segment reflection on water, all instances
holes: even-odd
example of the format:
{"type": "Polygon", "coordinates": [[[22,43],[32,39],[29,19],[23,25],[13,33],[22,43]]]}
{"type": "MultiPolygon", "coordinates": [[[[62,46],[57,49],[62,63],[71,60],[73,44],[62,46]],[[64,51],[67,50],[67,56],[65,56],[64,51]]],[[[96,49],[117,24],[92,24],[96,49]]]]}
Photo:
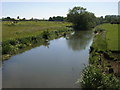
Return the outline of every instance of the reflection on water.
{"type": "Polygon", "coordinates": [[[53,40],[46,42],[46,44],[42,46],[37,47],[25,52],[12,57],[8,60],[3,62],[3,88],[77,88],[80,86],[76,84],[75,83],[80,76],[80,74],[84,68],[85,67],[84,64],[88,64],[88,62],[89,50],[92,39],[92,33],[85,31],[79,31],[81,32],[77,32],[70,34],[72,35],[66,35],[66,38],[61,38],[53,40]],[[77,53],[76,51],[77,49],[77,53]]]}
{"type": "Polygon", "coordinates": [[[72,50],[77,51],[85,49],[87,46],[88,44],[89,46],[89,42],[90,43],[93,36],[92,33],[92,31],[77,31],[75,32],[73,33],[75,34],[70,35],[68,40],[67,41],[69,48],[72,48],[72,50]]]}

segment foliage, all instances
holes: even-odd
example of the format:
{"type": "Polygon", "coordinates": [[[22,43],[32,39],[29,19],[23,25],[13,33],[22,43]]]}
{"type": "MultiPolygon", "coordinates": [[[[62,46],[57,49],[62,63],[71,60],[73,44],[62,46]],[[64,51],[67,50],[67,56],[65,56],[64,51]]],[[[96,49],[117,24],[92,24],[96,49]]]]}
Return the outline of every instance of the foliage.
{"type": "Polygon", "coordinates": [[[82,77],[80,83],[81,81],[81,83],[82,88],[93,88],[97,90],[106,89],[110,89],[108,88],[112,89],[112,88],[116,89],[116,90],[120,88],[120,82],[119,81],[114,75],[110,74],[104,74],[101,70],[96,67],[92,65],[89,65],[89,66],[85,68],[82,74],[82,77]]]}
{"type": "Polygon", "coordinates": [[[64,17],[60,16],[55,16],[57,17],[54,16],[52,17],[51,18],[50,16],[49,21],[64,21],[66,19],[64,17]]]}
{"type": "Polygon", "coordinates": [[[120,15],[106,15],[105,18],[106,22],[108,22],[112,24],[120,24],[120,15]]]}
{"type": "Polygon", "coordinates": [[[51,34],[47,31],[45,31],[42,33],[42,37],[45,39],[48,39],[50,35],[51,34]]]}
{"type": "Polygon", "coordinates": [[[102,15],[101,17],[97,17],[96,20],[96,25],[102,24],[106,22],[104,18],[103,17],[102,15]]]}
{"type": "Polygon", "coordinates": [[[120,89],[120,81],[113,75],[116,73],[115,69],[116,69],[112,63],[110,65],[110,62],[113,62],[117,64],[117,60],[119,63],[119,55],[116,53],[112,53],[112,51],[119,51],[118,46],[118,29],[117,24],[110,24],[106,23],[108,24],[102,24],[98,26],[94,29],[95,34],[93,42],[91,47],[90,52],[89,60],[92,65],[89,66],[84,69],[86,70],[84,70],[82,75],[83,75],[81,82],[82,83],[82,87],[85,88],[90,88],[101,89],[99,90],[104,89],[111,89],[115,88],[113,89],[118,90],[120,89]],[[109,74],[107,74],[112,72],[109,70],[113,70],[111,71],[115,73],[109,74]],[[109,60],[109,63],[106,61],[109,60]],[[106,73],[107,72],[109,73],[106,73]]]}
{"type": "Polygon", "coordinates": [[[95,23],[96,21],[96,25],[97,25],[105,23],[118,24],[120,24],[120,15],[106,15],[105,17],[101,16],[102,17],[97,17],[95,23]]]}
{"type": "Polygon", "coordinates": [[[85,30],[83,29],[87,30],[85,29],[90,29],[90,28],[95,26],[95,20],[96,18],[93,13],[86,11],[86,8],[80,7],[75,7],[72,9],[70,9],[68,15],[67,13],[67,17],[68,21],[72,22],[74,26],[74,28],[79,29],[85,30]]]}
{"type": "Polygon", "coordinates": [[[15,21],[15,19],[14,18],[6,17],[7,18],[2,18],[2,21],[15,21]]]}

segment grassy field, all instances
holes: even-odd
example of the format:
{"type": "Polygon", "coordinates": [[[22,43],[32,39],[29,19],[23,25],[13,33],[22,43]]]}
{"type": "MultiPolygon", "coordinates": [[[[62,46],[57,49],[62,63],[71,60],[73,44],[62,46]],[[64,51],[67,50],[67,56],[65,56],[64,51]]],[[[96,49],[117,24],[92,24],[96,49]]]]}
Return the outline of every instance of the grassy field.
{"type": "Polygon", "coordinates": [[[31,48],[35,47],[39,45],[48,45],[48,41],[53,39],[58,38],[62,36],[66,36],[64,35],[71,33],[69,32],[73,30],[72,29],[68,27],[65,26],[70,26],[73,24],[66,22],[59,22],[53,21],[55,22],[45,21],[19,21],[18,23],[14,24],[11,23],[13,22],[5,21],[3,22],[2,23],[2,34],[3,32],[2,37],[3,35],[2,41],[3,39],[2,44],[2,50],[3,60],[7,59],[11,56],[25,51],[30,49],[31,48]]]}
{"type": "Polygon", "coordinates": [[[33,36],[36,35],[40,34],[42,31],[46,30],[50,31],[55,30],[61,30],[67,28],[65,27],[71,25],[71,23],[65,22],[57,22],[43,21],[36,21],[38,22],[34,21],[19,21],[17,24],[13,25],[12,25],[10,21],[5,21],[3,22],[2,23],[2,29],[3,41],[11,39],[13,39],[27,37],[33,35],[33,36]]]}
{"type": "Polygon", "coordinates": [[[118,31],[118,25],[116,24],[104,24],[100,25],[96,27],[95,27],[94,31],[95,29],[95,34],[92,46],[91,47],[92,52],[91,50],[90,60],[93,62],[98,62],[98,60],[101,56],[99,55],[103,54],[104,57],[113,61],[117,61],[119,62],[120,60],[119,53],[117,53],[119,51],[120,49],[117,47],[119,46],[118,43],[119,42],[118,39],[119,34],[118,31]],[[116,52],[116,53],[112,53],[115,52],[116,52]]]}
{"type": "MultiPolygon", "coordinates": [[[[107,45],[107,49],[114,51],[120,50],[118,47],[118,43],[120,40],[118,42],[118,24],[103,24],[98,26],[95,28],[100,28],[105,30],[106,33],[105,38],[107,45]]],[[[103,43],[105,42],[100,42],[103,43]]],[[[102,38],[101,37],[101,39],[102,39],[102,38]]],[[[104,46],[103,47],[104,49],[104,46]]]]}

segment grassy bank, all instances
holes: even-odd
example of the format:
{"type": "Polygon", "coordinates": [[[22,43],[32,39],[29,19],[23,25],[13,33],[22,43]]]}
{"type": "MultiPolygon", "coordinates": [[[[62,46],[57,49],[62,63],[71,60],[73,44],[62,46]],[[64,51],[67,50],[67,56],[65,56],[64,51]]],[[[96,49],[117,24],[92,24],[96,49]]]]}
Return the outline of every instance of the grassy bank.
{"type": "MultiPolygon", "coordinates": [[[[90,57],[90,61],[92,60],[98,62],[97,60],[101,59],[105,60],[103,59],[107,60],[114,61],[117,63],[120,63],[120,52],[119,52],[120,50],[118,46],[119,46],[118,43],[119,42],[118,39],[118,25],[116,24],[104,24],[97,26],[94,30],[95,34],[94,38],[93,43],[91,46],[90,57]]],[[[92,63],[94,63],[93,61],[92,63]]]]}
{"type": "Polygon", "coordinates": [[[100,29],[104,30],[106,35],[105,34],[105,38],[107,45],[107,49],[109,50],[116,51],[120,50],[118,47],[118,41],[119,43],[118,38],[118,24],[104,24],[97,26],[95,29],[96,31],[100,29]]]}
{"type": "Polygon", "coordinates": [[[118,29],[118,24],[102,24],[94,28],[95,35],[94,38],[93,42],[90,49],[90,54],[89,58],[90,66],[87,67],[83,72],[83,76],[81,83],[83,88],[94,88],[98,89],[105,88],[105,89],[110,88],[114,88],[118,90],[119,87],[120,89],[120,51],[118,43],[118,34],[119,36],[118,29]],[[92,83],[95,82],[97,83],[92,83]]]}
{"type": "Polygon", "coordinates": [[[65,22],[56,22],[40,21],[21,21],[15,24],[10,24],[12,23],[7,21],[2,23],[3,27],[2,26],[3,31],[3,35],[2,50],[3,60],[7,59],[11,56],[24,51],[39,45],[47,45],[49,44],[49,40],[50,40],[61,37],[62,36],[66,36],[72,29],[65,26],[69,26],[72,24],[65,22]]]}

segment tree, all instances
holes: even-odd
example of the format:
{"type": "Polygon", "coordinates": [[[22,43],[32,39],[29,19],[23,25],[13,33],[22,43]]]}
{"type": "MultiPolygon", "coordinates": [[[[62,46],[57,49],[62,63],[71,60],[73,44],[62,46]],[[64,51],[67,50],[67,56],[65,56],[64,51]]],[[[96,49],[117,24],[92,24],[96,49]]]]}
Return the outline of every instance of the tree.
{"type": "Polygon", "coordinates": [[[50,16],[49,21],[64,21],[65,18],[61,16],[55,16],[57,17],[54,16],[52,17],[51,18],[50,16]]]}
{"type": "Polygon", "coordinates": [[[33,21],[33,17],[29,20],[32,21],[33,21]]]}
{"type": "Polygon", "coordinates": [[[17,17],[18,21],[20,19],[18,15],[17,17]]]}
{"type": "Polygon", "coordinates": [[[25,21],[27,19],[23,18],[22,20],[25,21]]]}
{"type": "Polygon", "coordinates": [[[6,19],[10,20],[12,18],[8,17],[6,19]]]}
{"type": "Polygon", "coordinates": [[[53,21],[52,16],[51,18],[50,16],[49,21],[53,21]]]}
{"type": "Polygon", "coordinates": [[[90,28],[95,26],[95,20],[96,18],[93,13],[86,11],[86,8],[80,7],[75,7],[72,9],[70,9],[68,14],[67,15],[67,20],[73,23],[75,29],[90,29],[90,28]]]}
{"type": "Polygon", "coordinates": [[[106,22],[113,24],[120,24],[120,15],[106,15],[105,18],[106,22]]]}
{"type": "Polygon", "coordinates": [[[103,16],[99,17],[96,17],[96,25],[98,25],[106,22],[106,21],[103,17],[103,16]]]}
{"type": "Polygon", "coordinates": [[[15,21],[15,19],[10,17],[5,17],[7,18],[2,18],[3,21],[15,21]]]}

